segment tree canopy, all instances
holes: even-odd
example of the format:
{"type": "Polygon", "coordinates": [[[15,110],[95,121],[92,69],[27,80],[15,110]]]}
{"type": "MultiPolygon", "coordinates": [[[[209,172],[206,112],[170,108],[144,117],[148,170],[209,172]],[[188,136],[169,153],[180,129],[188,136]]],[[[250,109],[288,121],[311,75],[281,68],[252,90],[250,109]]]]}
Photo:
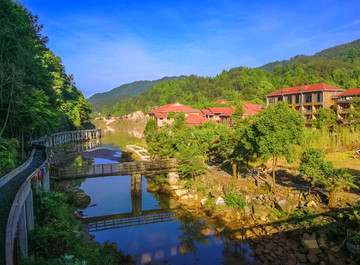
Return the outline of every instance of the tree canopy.
{"type": "MultiPolygon", "coordinates": [[[[42,25],[38,25],[38,18],[30,13],[22,4],[8,0],[1,0],[0,15],[0,138],[5,139],[15,138],[25,148],[30,140],[56,131],[87,128],[92,127],[89,118],[92,109],[75,85],[73,76],[67,74],[60,58],[56,56],[46,46],[47,38],[41,34],[42,25]]],[[[7,168],[3,164],[0,169],[7,168]]],[[[6,152],[3,148],[1,152],[6,152]]]]}

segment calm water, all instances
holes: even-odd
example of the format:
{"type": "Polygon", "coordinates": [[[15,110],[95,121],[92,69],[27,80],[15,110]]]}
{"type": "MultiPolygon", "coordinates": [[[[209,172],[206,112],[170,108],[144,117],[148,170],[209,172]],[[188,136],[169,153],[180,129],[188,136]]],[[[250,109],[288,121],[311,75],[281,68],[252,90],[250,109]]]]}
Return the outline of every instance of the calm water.
{"type": "MultiPolygon", "coordinates": [[[[239,247],[232,246],[225,235],[226,228],[220,227],[208,220],[199,218],[179,209],[174,212],[175,217],[173,221],[119,228],[114,228],[110,225],[107,226],[108,230],[90,232],[95,236],[95,240],[101,243],[108,241],[115,242],[124,253],[132,255],[139,265],[152,261],[168,264],[261,264],[248,256],[249,246],[244,244],[239,247]],[[207,228],[211,229],[210,235],[204,235],[200,232],[207,228]]],[[[147,191],[147,180],[142,176],[142,192],[141,197],[131,196],[131,176],[114,176],[88,179],[80,186],[91,198],[91,206],[84,210],[85,217],[93,217],[128,213],[131,217],[132,209],[145,211],[174,207],[174,204],[169,197],[156,195],[147,191]]],[[[101,148],[106,148],[116,151],[113,158],[106,159],[102,158],[93,158],[92,163],[97,164],[114,163],[120,154],[122,146],[128,143],[119,144],[119,139],[128,139],[132,137],[128,135],[121,136],[124,132],[109,131],[104,133],[102,141],[104,143],[101,148]]],[[[129,143],[140,142],[134,136],[129,143]]]]}

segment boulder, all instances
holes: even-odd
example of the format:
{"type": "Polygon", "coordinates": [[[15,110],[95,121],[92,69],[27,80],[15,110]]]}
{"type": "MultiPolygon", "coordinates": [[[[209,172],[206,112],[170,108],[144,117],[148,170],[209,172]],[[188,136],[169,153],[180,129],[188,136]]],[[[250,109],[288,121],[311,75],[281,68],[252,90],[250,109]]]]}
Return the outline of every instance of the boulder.
{"type": "Polygon", "coordinates": [[[308,261],[312,264],[316,264],[319,263],[319,258],[316,256],[318,255],[312,254],[311,253],[307,255],[307,257],[308,261]]]}
{"type": "Polygon", "coordinates": [[[74,195],[74,205],[79,208],[82,209],[86,209],[89,205],[91,201],[91,200],[90,196],[86,194],[83,190],[79,189],[74,195]]]}
{"type": "Polygon", "coordinates": [[[222,205],[226,205],[225,200],[221,197],[219,196],[216,201],[215,204],[215,205],[219,206],[222,205]]]}
{"type": "Polygon", "coordinates": [[[283,200],[277,201],[275,204],[277,208],[278,208],[282,211],[286,213],[290,213],[292,211],[293,207],[293,206],[288,200],[284,199],[283,200]]]}
{"type": "Polygon", "coordinates": [[[179,197],[182,195],[184,195],[188,193],[188,190],[184,189],[179,189],[175,191],[175,194],[179,197]]]}
{"type": "Polygon", "coordinates": [[[244,209],[245,216],[246,215],[250,215],[251,214],[251,210],[249,206],[245,206],[244,209]]]}
{"type": "Polygon", "coordinates": [[[179,180],[179,176],[177,172],[169,172],[168,175],[168,180],[170,184],[171,185],[172,185],[176,184],[179,180]]]}
{"type": "Polygon", "coordinates": [[[266,206],[262,205],[253,204],[253,214],[255,218],[260,219],[264,221],[266,221],[266,219],[270,211],[266,206]]]}

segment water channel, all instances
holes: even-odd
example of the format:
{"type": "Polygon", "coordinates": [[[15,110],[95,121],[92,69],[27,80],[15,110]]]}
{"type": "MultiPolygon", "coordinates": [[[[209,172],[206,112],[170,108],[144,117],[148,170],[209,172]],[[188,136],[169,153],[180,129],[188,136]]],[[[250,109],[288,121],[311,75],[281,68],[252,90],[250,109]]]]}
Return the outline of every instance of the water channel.
{"type": "MultiPolygon", "coordinates": [[[[103,243],[107,241],[116,243],[124,253],[133,256],[138,264],[145,264],[149,262],[153,264],[262,264],[248,255],[250,251],[248,244],[233,245],[226,234],[226,227],[220,226],[209,220],[194,215],[178,207],[169,196],[156,194],[148,191],[146,178],[142,175],[142,194],[138,196],[132,196],[130,188],[131,182],[131,176],[111,176],[109,177],[91,178],[83,181],[80,187],[91,197],[90,206],[84,210],[84,217],[96,220],[103,225],[93,227],[90,232],[98,242],[103,243]],[[206,228],[210,229],[210,234],[202,233],[206,228]],[[149,222],[137,221],[141,217],[149,222]]],[[[83,157],[74,158],[73,162],[77,160],[87,160],[87,163],[101,164],[118,162],[121,155],[121,151],[125,144],[133,144],[140,141],[133,134],[129,134],[123,130],[112,129],[103,131],[102,146],[94,151],[85,153],[83,157]],[[97,154],[104,154],[100,151],[107,151],[106,157],[97,154]],[[127,139],[126,143],[120,139],[127,139]]]]}

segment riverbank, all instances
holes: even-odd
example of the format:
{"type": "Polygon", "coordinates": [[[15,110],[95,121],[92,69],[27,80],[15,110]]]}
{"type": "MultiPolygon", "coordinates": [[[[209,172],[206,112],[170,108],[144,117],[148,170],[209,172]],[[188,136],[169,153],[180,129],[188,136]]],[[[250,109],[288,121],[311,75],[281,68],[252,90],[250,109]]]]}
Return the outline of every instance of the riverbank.
{"type": "Polygon", "coordinates": [[[130,265],[135,263],[130,256],[126,256],[117,248],[116,244],[107,243],[103,244],[90,240],[85,228],[80,221],[75,218],[76,208],[72,203],[72,197],[62,193],[52,192],[38,190],[34,197],[35,208],[35,228],[29,236],[29,255],[35,257],[31,260],[22,260],[19,264],[30,265],[45,265],[80,264],[103,265],[117,264],[130,265]]]}
{"type": "Polygon", "coordinates": [[[347,193],[341,194],[338,204],[339,210],[329,209],[324,202],[324,198],[314,195],[308,195],[306,181],[296,172],[292,172],[282,169],[277,172],[278,186],[276,196],[268,191],[265,184],[266,178],[264,173],[261,177],[265,180],[261,184],[255,185],[256,176],[248,174],[243,175],[244,179],[236,179],[206,174],[200,176],[195,180],[181,181],[175,185],[166,184],[166,181],[155,180],[148,188],[150,191],[170,194],[175,203],[179,203],[181,207],[192,213],[209,219],[218,224],[216,228],[212,227],[205,228],[202,233],[215,233],[225,227],[228,238],[233,245],[238,246],[243,242],[250,243],[252,251],[249,255],[256,257],[264,264],[337,264],[358,264],[359,255],[350,254],[343,241],[347,238],[347,230],[351,228],[356,230],[359,223],[354,218],[355,205],[360,198],[358,194],[347,193]],[[223,206],[222,199],[228,204],[223,206]],[[352,204],[352,209],[345,205],[352,204]]]}

